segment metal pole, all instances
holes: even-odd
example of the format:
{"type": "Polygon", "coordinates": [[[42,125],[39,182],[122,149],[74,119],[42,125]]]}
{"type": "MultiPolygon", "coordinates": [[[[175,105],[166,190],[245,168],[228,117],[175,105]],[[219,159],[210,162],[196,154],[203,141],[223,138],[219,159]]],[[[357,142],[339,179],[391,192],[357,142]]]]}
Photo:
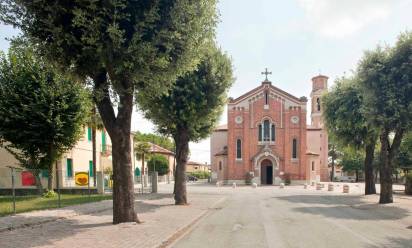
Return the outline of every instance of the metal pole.
{"type": "Polygon", "coordinates": [[[88,172],[88,197],[90,198],[91,195],[90,190],[90,169],[88,172]]]}
{"type": "Polygon", "coordinates": [[[56,164],[56,184],[58,196],[58,208],[61,208],[61,199],[60,184],[59,171],[57,161],[56,164]]]}
{"type": "Polygon", "coordinates": [[[9,167],[11,168],[12,184],[12,188],[13,204],[13,213],[15,216],[16,212],[16,206],[15,191],[15,182],[14,173],[14,169],[13,167],[9,167]]]}

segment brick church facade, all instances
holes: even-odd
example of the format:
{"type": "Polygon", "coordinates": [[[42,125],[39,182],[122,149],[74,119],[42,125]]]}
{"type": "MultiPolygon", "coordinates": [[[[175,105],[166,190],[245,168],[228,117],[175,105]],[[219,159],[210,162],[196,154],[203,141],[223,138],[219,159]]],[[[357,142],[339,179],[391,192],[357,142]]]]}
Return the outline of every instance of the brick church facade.
{"type": "Polygon", "coordinates": [[[230,184],[234,182],[241,184],[251,182],[267,185],[277,185],[289,177],[293,183],[305,183],[320,181],[328,181],[329,177],[328,166],[328,136],[322,121],[321,95],[327,90],[327,83],[328,77],[321,75],[312,78],[312,91],[310,95],[312,103],[310,107],[311,122],[308,126],[306,119],[308,101],[306,97],[296,97],[276,87],[267,79],[258,87],[235,99],[229,97],[228,110],[228,124],[215,129],[211,137],[211,152],[212,180],[230,184]]]}

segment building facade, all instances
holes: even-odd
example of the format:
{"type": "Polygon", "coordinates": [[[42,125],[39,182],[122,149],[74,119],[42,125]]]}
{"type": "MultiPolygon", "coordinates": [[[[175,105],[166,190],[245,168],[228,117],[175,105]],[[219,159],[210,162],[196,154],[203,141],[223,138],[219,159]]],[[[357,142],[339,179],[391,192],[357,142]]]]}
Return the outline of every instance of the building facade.
{"type": "Polygon", "coordinates": [[[211,149],[212,179],[226,183],[240,183],[253,182],[258,184],[275,185],[289,178],[293,183],[316,181],[328,181],[328,136],[323,124],[321,104],[321,96],[327,89],[327,83],[328,77],[320,75],[312,78],[311,106],[310,110],[311,118],[310,126],[306,122],[308,101],[306,97],[296,97],[274,86],[267,79],[258,87],[235,99],[229,98],[227,118],[229,124],[216,128],[211,137],[211,149]]]}

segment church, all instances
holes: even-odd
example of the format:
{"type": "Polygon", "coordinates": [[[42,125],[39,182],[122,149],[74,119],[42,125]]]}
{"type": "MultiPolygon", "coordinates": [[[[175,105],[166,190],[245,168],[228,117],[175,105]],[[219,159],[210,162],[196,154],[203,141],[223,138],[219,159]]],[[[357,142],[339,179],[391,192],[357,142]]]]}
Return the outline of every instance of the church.
{"type": "Polygon", "coordinates": [[[328,76],[319,75],[312,78],[312,84],[310,114],[310,124],[307,124],[308,101],[307,97],[297,97],[282,90],[275,86],[268,80],[267,75],[271,73],[266,70],[262,74],[266,75],[266,79],[257,87],[236,98],[229,98],[227,108],[227,125],[216,127],[211,136],[211,154],[212,180],[225,184],[238,183],[236,184],[254,183],[261,185],[278,185],[282,182],[290,180],[292,184],[302,184],[329,180],[328,159],[328,135],[323,123],[322,116],[321,95],[327,91],[328,76]]]}

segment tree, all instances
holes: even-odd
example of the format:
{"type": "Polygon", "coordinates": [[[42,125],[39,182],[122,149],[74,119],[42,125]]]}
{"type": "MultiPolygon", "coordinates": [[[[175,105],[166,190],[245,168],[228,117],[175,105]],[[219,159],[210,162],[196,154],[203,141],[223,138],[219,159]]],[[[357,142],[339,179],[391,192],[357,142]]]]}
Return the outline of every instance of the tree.
{"type": "Polygon", "coordinates": [[[166,175],[169,171],[169,163],[167,159],[164,156],[160,155],[153,155],[148,162],[148,170],[151,171],[157,171],[159,175],[166,175]]]}
{"type": "Polygon", "coordinates": [[[362,147],[365,151],[365,159],[364,163],[365,173],[365,194],[376,194],[373,166],[374,155],[374,151],[377,140],[377,134],[375,130],[368,121],[364,111],[364,105],[363,92],[359,85],[360,83],[356,75],[350,78],[341,78],[336,80],[335,85],[330,92],[323,97],[324,113],[325,122],[329,133],[339,143],[352,146],[358,149],[362,147]]]}
{"type": "Polygon", "coordinates": [[[137,98],[146,117],[153,121],[160,133],[172,136],[176,145],[175,199],[175,205],[183,205],[187,204],[186,184],[186,166],[188,158],[189,149],[188,145],[190,141],[197,141],[208,136],[213,129],[223,109],[223,106],[226,100],[226,93],[233,80],[231,62],[227,55],[223,54],[219,49],[212,47],[204,57],[197,69],[191,72],[187,73],[176,81],[174,87],[165,94],[153,95],[155,96],[139,95],[137,98]]]}
{"type": "Polygon", "coordinates": [[[141,174],[144,175],[145,173],[145,166],[144,168],[145,157],[148,153],[149,155],[151,150],[151,146],[149,143],[145,142],[137,142],[139,143],[135,144],[135,150],[134,148],[136,155],[137,159],[141,159],[142,161],[142,170],[141,174]]]}
{"type": "Polygon", "coordinates": [[[50,2],[46,0],[31,1],[3,0],[0,4],[0,19],[7,24],[11,24],[20,29],[33,43],[41,45],[43,51],[51,61],[55,62],[64,70],[70,70],[74,75],[90,82],[93,89],[93,97],[107,131],[112,141],[113,175],[114,179],[113,196],[113,223],[130,222],[139,222],[134,207],[134,195],[131,156],[131,121],[135,92],[144,89],[147,94],[160,94],[166,91],[177,76],[195,68],[205,43],[214,38],[214,31],[217,21],[216,0],[193,1],[181,0],[135,1],[127,0],[87,1],[78,0],[50,2]]]}
{"type": "Polygon", "coordinates": [[[360,181],[359,180],[359,171],[363,171],[363,166],[364,156],[361,152],[357,151],[351,147],[346,147],[344,150],[343,157],[342,155],[341,163],[343,171],[350,172],[355,172],[356,178],[356,182],[360,181]]]}
{"type": "Polygon", "coordinates": [[[96,147],[97,142],[96,141],[96,131],[99,130],[104,130],[104,126],[100,116],[98,112],[97,113],[96,108],[94,105],[91,111],[86,124],[88,128],[91,128],[92,144],[92,154],[93,174],[93,178],[94,186],[96,186],[96,165],[97,161],[96,152],[97,148],[96,147]]]}
{"type": "Polygon", "coordinates": [[[392,188],[392,176],[394,168],[394,159],[397,155],[404,134],[411,128],[412,120],[412,65],[411,61],[412,51],[412,33],[405,33],[400,35],[398,41],[394,47],[384,49],[379,47],[372,51],[366,52],[359,65],[358,71],[365,101],[365,106],[367,117],[370,122],[379,132],[379,138],[381,146],[380,151],[380,176],[381,190],[379,203],[393,203],[392,188]]]}
{"type": "Polygon", "coordinates": [[[33,47],[28,46],[26,42],[20,40],[13,43],[7,55],[0,54],[0,137],[8,142],[5,146],[24,167],[33,171],[37,179],[37,186],[41,187],[38,175],[40,168],[49,170],[48,190],[53,190],[53,165],[63,153],[70,149],[75,145],[82,134],[82,126],[86,118],[86,113],[89,109],[88,95],[81,84],[73,82],[67,77],[59,73],[42,58],[33,47]]]}
{"type": "Polygon", "coordinates": [[[162,147],[171,151],[174,151],[175,147],[175,145],[171,139],[170,138],[163,135],[156,134],[150,133],[142,133],[138,131],[137,131],[134,136],[134,140],[137,142],[150,142],[157,145],[162,147]]]}
{"type": "Polygon", "coordinates": [[[412,170],[412,131],[409,131],[405,136],[402,141],[400,147],[399,152],[395,158],[395,164],[399,169],[403,170],[405,174],[409,174],[409,170],[412,170]]]}

